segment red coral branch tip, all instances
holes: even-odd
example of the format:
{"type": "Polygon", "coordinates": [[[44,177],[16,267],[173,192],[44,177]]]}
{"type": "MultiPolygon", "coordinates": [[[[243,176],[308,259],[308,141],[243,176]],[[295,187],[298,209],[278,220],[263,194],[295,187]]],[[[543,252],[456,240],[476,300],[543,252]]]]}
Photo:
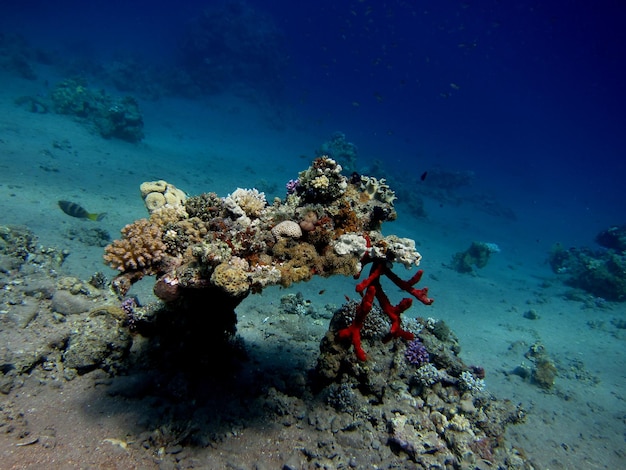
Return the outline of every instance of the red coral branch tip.
{"type": "Polygon", "coordinates": [[[344,340],[350,340],[354,347],[356,356],[360,361],[364,361],[367,359],[367,355],[363,349],[361,344],[360,327],[359,327],[353,323],[349,326],[338,331],[338,335],[339,339],[344,340]]]}

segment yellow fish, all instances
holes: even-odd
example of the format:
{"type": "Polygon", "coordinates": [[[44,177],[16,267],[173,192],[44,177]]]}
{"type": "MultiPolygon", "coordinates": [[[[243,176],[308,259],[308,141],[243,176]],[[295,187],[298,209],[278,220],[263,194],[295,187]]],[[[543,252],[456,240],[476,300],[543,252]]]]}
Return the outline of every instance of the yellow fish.
{"type": "Polygon", "coordinates": [[[87,219],[95,221],[100,221],[105,217],[106,213],[90,213],[81,206],[75,203],[69,201],[61,200],[57,202],[62,211],[66,214],[73,217],[87,219]]]}

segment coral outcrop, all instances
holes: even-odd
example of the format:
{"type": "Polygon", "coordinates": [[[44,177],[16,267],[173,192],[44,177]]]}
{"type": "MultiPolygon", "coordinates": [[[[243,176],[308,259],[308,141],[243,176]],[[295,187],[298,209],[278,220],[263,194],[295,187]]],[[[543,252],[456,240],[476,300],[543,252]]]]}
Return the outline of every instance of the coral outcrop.
{"type": "Polygon", "coordinates": [[[548,261],[553,271],[564,278],[565,283],[573,287],[579,288],[600,299],[622,302],[626,301],[626,248],[626,226],[613,226],[599,233],[595,241],[607,249],[595,250],[588,247],[574,247],[567,249],[558,244],[554,246],[549,254],[548,261]]]}
{"type": "Polygon", "coordinates": [[[393,458],[406,459],[398,468],[532,468],[519,450],[508,447],[504,441],[504,431],[507,424],[522,422],[526,413],[523,409],[508,402],[497,400],[486,391],[483,368],[466,365],[458,355],[460,350],[456,339],[450,331],[443,339],[439,338],[440,321],[429,318],[419,318],[402,326],[418,338],[412,341],[401,339],[390,344],[382,341],[388,334],[391,322],[382,309],[374,305],[363,324],[362,339],[368,350],[369,362],[361,362],[345,345],[339,335],[359,317],[361,304],[351,300],[336,311],[320,346],[320,353],[312,380],[320,397],[339,413],[350,417],[350,423],[361,423],[360,429],[375,437],[391,449],[393,458]]]}
{"type": "Polygon", "coordinates": [[[52,108],[56,113],[76,116],[91,126],[95,127],[104,138],[116,138],[131,142],[139,142],[144,138],[143,128],[143,117],[136,100],[129,96],[121,98],[114,98],[106,94],[102,90],[96,91],[88,87],[84,81],[69,79],[58,83],[51,94],[52,108]]]}
{"type": "Polygon", "coordinates": [[[473,265],[479,268],[484,268],[487,264],[492,254],[501,251],[495,243],[481,242],[474,241],[466,251],[458,252],[453,256],[451,267],[459,273],[474,273],[473,265]]]}
{"type": "Polygon", "coordinates": [[[155,294],[167,304],[177,308],[194,309],[209,302],[214,310],[213,315],[223,315],[235,322],[234,308],[249,294],[272,284],[290,285],[295,282],[310,280],[311,276],[356,275],[361,271],[363,259],[373,263],[377,270],[394,260],[408,267],[417,265],[421,257],[415,249],[415,242],[409,239],[382,235],[380,229],[383,222],[396,219],[393,198],[368,197],[359,179],[350,182],[341,172],[342,168],[331,158],[323,156],[314,160],[309,168],[299,173],[299,183],[294,191],[268,205],[264,194],[255,189],[238,189],[223,198],[212,192],[187,198],[183,191],[162,180],[143,183],[140,190],[151,218],[139,220],[121,230],[123,237],[105,248],[105,262],[121,272],[111,283],[120,296],[125,296],[133,283],[147,275],[156,275],[155,294]]]}

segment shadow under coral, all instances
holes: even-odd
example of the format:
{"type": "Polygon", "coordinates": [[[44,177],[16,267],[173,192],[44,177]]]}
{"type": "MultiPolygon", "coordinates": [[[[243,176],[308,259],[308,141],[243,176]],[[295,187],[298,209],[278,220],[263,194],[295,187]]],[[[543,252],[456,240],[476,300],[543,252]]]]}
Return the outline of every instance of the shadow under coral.
{"type": "Polygon", "coordinates": [[[147,336],[138,336],[129,358],[129,365],[124,375],[118,375],[105,382],[105,389],[98,387],[93,393],[88,410],[95,416],[129,413],[136,416],[136,427],[127,431],[135,433],[145,449],[155,449],[175,445],[206,447],[221,441],[245,428],[273,426],[277,415],[283,414],[277,407],[276,395],[303,398],[308,395],[307,373],[314,366],[315,354],[297,350],[285,355],[285,343],[264,341],[250,343],[235,334],[236,313],[226,314],[220,309],[221,321],[214,317],[215,311],[198,298],[190,301],[189,295],[184,309],[163,308],[158,314],[155,323],[145,326],[147,336]]]}

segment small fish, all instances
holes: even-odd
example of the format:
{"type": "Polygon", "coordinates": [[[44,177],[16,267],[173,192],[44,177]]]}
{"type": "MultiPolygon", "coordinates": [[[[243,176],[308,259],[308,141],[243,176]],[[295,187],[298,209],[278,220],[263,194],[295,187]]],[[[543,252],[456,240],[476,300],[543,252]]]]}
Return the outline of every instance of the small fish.
{"type": "Polygon", "coordinates": [[[426,178],[428,173],[429,172],[425,171],[421,174],[420,179],[422,181],[424,181],[426,178]]]}
{"type": "Polygon", "coordinates": [[[106,213],[90,213],[79,205],[70,201],[60,200],[58,204],[62,211],[66,214],[73,217],[92,220],[95,221],[100,221],[105,217],[106,213]]]}

